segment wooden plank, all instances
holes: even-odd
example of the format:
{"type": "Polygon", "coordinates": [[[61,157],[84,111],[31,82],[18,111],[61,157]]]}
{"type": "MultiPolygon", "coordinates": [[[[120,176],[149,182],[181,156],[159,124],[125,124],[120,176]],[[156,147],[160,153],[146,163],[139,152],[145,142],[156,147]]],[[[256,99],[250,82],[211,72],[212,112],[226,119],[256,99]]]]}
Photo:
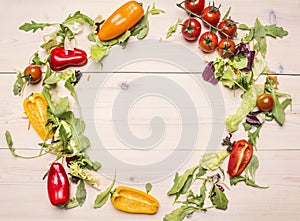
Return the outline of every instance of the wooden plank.
{"type": "MultiPolygon", "coordinates": [[[[44,2],[37,11],[35,1],[26,1],[26,8],[24,3],[18,3],[11,7],[1,7],[0,16],[1,27],[5,30],[0,41],[1,50],[6,52],[0,54],[1,70],[6,71],[12,71],[16,68],[23,68],[27,63],[31,56],[35,51],[39,50],[39,46],[42,42],[42,35],[53,31],[48,29],[43,33],[38,31],[34,34],[21,32],[18,27],[25,22],[32,20],[39,22],[60,22],[68,15],[80,10],[93,18],[101,14],[105,17],[123,2],[121,1],[89,1],[84,4],[80,0],[72,1],[72,5],[68,2],[55,0],[57,1],[44,2]],[[17,15],[7,23],[7,20],[11,14],[17,15]]],[[[268,55],[267,56],[271,70],[275,72],[282,73],[293,74],[300,73],[300,67],[297,61],[297,50],[293,50],[300,47],[297,37],[300,33],[297,25],[295,21],[299,20],[299,6],[297,1],[276,1],[270,0],[262,2],[257,0],[255,1],[232,1],[226,0],[222,2],[222,10],[223,14],[231,5],[231,13],[232,17],[241,23],[252,25],[257,17],[265,24],[270,24],[275,23],[280,26],[282,26],[290,32],[289,36],[281,40],[274,41],[269,39],[268,55]],[[282,59],[282,54],[288,55],[289,59],[282,59]],[[276,46],[280,43],[280,47],[276,46]]],[[[173,4],[161,1],[156,3],[158,7],[164,9],[166,13],[156,16],[150,16],[150,32],[147,39],[164,40],[168,28],[175,23],[178,17],[185,18],[187,14],[173,4]]],[[[179,31],[166,41],[172,41],[184,46],[197,53],[202,59],[205,55],[198,50],[197,42],[189,43],[183,40],[179,31]]],[[[88,51],[87,45],[80,40],[78,44],[88,51]]],[[[152,5],[151,1],[143,1],[144,5],[152,5]]]]}
{"type": "MultiPolygon", "coordinates": [[[[113,149],[118,149],[118,147],[123,145],[118,136],[115,135],[115,126],[118,125],[122,128],[126,128],[129,125],[130,130],[138,137],[144,138],[150,135],[150,122],[153,117],[160,116],[165,122],[167,137],[164,144],[172,148],[180,136],[182,123],[185,119],[186,126],[194,126],[199,129],[198,146],[196,148],[205,149],[209,139],[213,124],[222,130],[221,137],[215,138],[220,140],[226,136],[225,123],[225,117],[234,112],[240,102],[239,95],[221,86],[215,86],[216,90],[221,90],[217,96],[224,96],[217,101],[212,98],[207,97],[207,91],[200,86],[197,81],[188,74],[148,74],[116,73],[106,80],[103,86],[93,83],[93,76],[97,75],[90,74],[92,78],[83,77],[78,87],[78,94],[83,96],[98,95],[97,100],[86,100],[84,96],[82,99],[82,108],[88,126],[95,124],[107,146],[113,149]],[[149,76],[153,76],[167,79],[183,88],[184,92],[183,96],[188,96],[191,100],[194,106],[188,108],[178,107],[176,103],[172,103],[174,98],[172,94],[167,97],[162,97],[164,92],[160,91],[147,97],[142,98],[128,106],[130,99],[145,95],[140,94],[141,89],[150,87],[147,82],[135,83],[135,79],[142,79],[149,76]],[[183,119],[180,115],[193,110],[194,108],[198,115],[194,117],[188,115],[183,119]],[[116,103],[116,99],[120,94],[127,93],[129,97],[122,98],[116,103]],[[120,85],[124,82],[128,83],[126,90],[122,89],[120,85]],[[211,108],[216,108],[224,112],[213,113],[211,108]],[[112,110],[118,110],[112,119],[112,110]],[[128,111],[129,116],[125,115],[128,111]]],[[[24,116],[22,108],[22,101],[26,96],[34,91],[41,91],[40,86],[28,86],[23,97],[15,96],[10,92],[15,76],[7,74],[1,76],[2,80],[0,84],[3,91],[9,92],[0,94],[1,101],[0,116],[1,116],[0,133],[4,134],[5,130],[11,131],[15,140],[16,147],[29,148],[37,148],[37,136],[34,130],[27,131],[28,121],[24,116]],[[25,135],[31,138],[26,142],[19,138],[25,135]]],[[[297,138],[299,123],[299,110],[298,87],[300,79],[298,76],[279,76],[280,86],[280,90],[291,94],[293,98],[293,109],[287,111],[286,123],[282,128],[275,122],[267,123],[261,132],[258,146],[263,149],[299,149],[297,138]],[[288,136],[290,141],[287,148],[285,139],[281,139],[282,135],[284,137],[288,136]],[[275,141],[270,143],[270,139],[276,139],[275,141]]],[[[238,138],[246,136],[240,127],[240,131],[234,135],[238,138]]],[[[3,138],[0,139],[0,147],[6,146],[3,138]]],[[[144,90],[145,94],[149,92],[144,90]]]]}
{"type": "MultiPolygon", "coordinates": [[[[5,150],[1,150],[0,159],[2,163],[0,170],[0,190],[2,194],[0,217],[4,219],[16,220],[23,219],[26,215],[26,219],[36,219],[41,216],[45,219],[52,219],[55,217],[66,220],[80,220],[84,217],[86,219],[109,219],[116,220],[122,217],[123,220],[161,220],[165,214],[176,208],[176,204],[172,205],[172,197],[168,197],[166,193],[172,184],[173,176],[167,177],[158,182],[153,182],[153,190],[150,192],[159,199],[161,205],[158,213],[153,216],[135,215],[125,214],[114,209],[109,202],[101,209],[96,210],[92,208],[97,191],[87,186],[88,194],[87,201],[83,207],[68,211],[62,210],[52,207],[48,201],[46,189],[46,181],[41,179],[53,157],[48,156],[33,160],[26,160],[14,158],[5,150]]],[[[240,220],[241,215],[246,220],[260,219],[262,217],[267,220],[281,220],[284,218],[297,221],[300,217],[298,210],[298,205],[300,176],[298,171],[300,152],[297,150],[287,150],[285,151],[258,151],[257,154],[260,160],[260,167],[257,174],[257,183],[270,186],[264,190],[245,186],[241,184],[231,187],[226,192],[230,202],[228,210],[226,211],[211,210],[204,214],[200,212],[193,215],[191,220],[205,219],[232,220],[240,220]],[[285,202],[289,202],[287,207],[285,202]]],[[[197,160],[202,153],[197,151],[185,166],[179,169],[180,173],[197,163],[197,160]]],[[[110,184],[111,180],[100,175],[103,189],[110,184]]],[[[130,185],[136,188],[144,189],[143,184],[137,184],[131,183],[130,185]]],[[[118,173],[130,173],[130,171],[123,171],[122,168],[118,168],[118,173]]],[[[116,185],[125,184],[118,181],[116,185]]],[[[228,180],[224,181],[228,184],[228,180]]]]}

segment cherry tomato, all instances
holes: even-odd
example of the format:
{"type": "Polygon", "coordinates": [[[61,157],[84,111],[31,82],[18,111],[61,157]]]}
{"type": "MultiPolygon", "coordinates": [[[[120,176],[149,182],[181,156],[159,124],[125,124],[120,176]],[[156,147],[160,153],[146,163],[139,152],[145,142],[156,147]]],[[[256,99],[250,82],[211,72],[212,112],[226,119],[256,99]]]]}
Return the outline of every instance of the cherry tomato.
{"type": "Polygon", "coordinates": [[[199,42],[199,46],[202,51],[208,53],[213,52],[216,48],[218,44],[218,39],[217,35],[213,32],[207,31],[209,32],[206,32],[201,35],[198,44],[199,42]]]}
{"type": "Polygon", "coordinates": [[[236,23],[231,19],[227,19],[223,20],[219,23],[218,28],[219,29],[223,31],[219,31],[220,36],[224,38],[228,37],[231,38],[236,34],[237,28],[236,23]]]}
{"type": "Polygon", "coordinates": [[[204,20],[208,23],[213,26],[217,26],[218,22],[219,23],[221,15],[219,10],[220,9],[214,6],[206,6],[208,7],[204,8],[201,15],[203,19],[204,20]]]}
{"type": "Polygon", "coordinates": [[[242,173],[249,163],[252,157],[253,153],[253,148],[252,144],[245,140],[238,140],[233,146],[231,151],[229,160],[228,165],[228,174],[232,177],[238,176],[242,173]]]}
{"type": "Polygon", "coordinates": [[[26,67],[23,74],[25,79],[30,83],[34,84],[39,82],[42,78],[42,71],[40,66],[38,65],[30,65],[26,67]]]}
{"type": "Polygon", "coordinates": [[[201,32],[201,25],[199,21],[197,19],[193,18],[188,18],[190,19],[185,20],[182,25],[182,34],[185,39],[189,41],[192,41],[196,40],[199,36],[201,32]]]}
{"type": "Polygon", "coordinates": [[[186,0],[184,3],[185,8],[190,11],[196,14],[200,15],[202,11],[204,8],[205,4],[205,0],[186,0]]]}
{"type": "Polygon", "coordinates": [[[267,112],[271,110],[272,110],[272,109],[274,105],[274,100],[272,96],[272,95],[264,93],[257,97],[256,104],[258,108],[262,111],[267,112]]]}
{"type": "Polygon", "coordinates": [[[220,56],[224,58],[228,58],[234,55],[236,46],[233,40],[229,39],[225,38],[227,39],[222,39],[219,43],[218,45],[218,49],[217,49],[220,56]]]}

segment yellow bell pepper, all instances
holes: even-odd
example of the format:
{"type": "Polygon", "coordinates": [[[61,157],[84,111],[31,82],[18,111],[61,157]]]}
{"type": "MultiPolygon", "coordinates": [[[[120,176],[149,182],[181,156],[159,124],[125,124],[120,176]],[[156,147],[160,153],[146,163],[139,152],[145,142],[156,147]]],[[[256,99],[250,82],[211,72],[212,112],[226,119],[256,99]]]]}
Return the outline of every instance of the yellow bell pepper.
{"type": "Polygon", "coordinates": [[[113,193],[111,199],[111,201],[114,207],[119,210],[130,213],[155,214],[158,211],[159,203],[157,199],[145,192],[139,190],[124,186],[118,186],[113,193]]]}
{"type": "Polygon", "coordinates": [[[47,119],[47,110],[48,104],[43,94],[39,93],[33,93],[24,100],[23,105],[26,114],[30,122],[30,123],[38,134],[43,140],[46,140],[53,137],[53,133],[49,131],[46,127],[47,119]]]}

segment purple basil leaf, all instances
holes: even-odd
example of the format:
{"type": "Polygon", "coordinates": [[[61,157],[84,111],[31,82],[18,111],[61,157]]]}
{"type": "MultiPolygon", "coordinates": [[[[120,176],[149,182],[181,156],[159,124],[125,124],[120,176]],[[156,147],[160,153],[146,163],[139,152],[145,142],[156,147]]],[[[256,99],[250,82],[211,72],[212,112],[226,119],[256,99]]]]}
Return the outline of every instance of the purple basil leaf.
{"type": "Polygon", "coordinates": [[[204,70],[202,74],[204,80],[209,82],[213,84],[217,84],[219,80],[220,79],[215,78],[214,76],[214,72],[215,70],[213,61],[212,61],[208,63],[204,70]]]}
{"type": "Polygon", "coordinates": [[[248,61],[247,65],[246,70],[249,71],[252,69],[253,61],[254,61],[255,51],[251,51],[248,49],[246,44],[242,43],[240,43],[236,48],[235,55],[240,56],[246,57],[248,61]]]}
{"type": "Polygon", "coordinates": [[[246,44],[245,43],[241,43],[236,47],[235,54],[236,55],[240,55],[244,57],[246,57],[249,52],[249,51],[246,44]]]}
{"type": "Polygon", "coordinates": [[[80,80],[82,76],[82,72],[81,71],[77,71],[76,69],[75,73],[76,81],[75,80],[74,85],[76,85],[80,80]]]}
{"type": "Polygon", "coordinates": [[[261,125],[261,123],[258,118],[254,115],[248,114],[246,117],[246,122],[251,125],[261,125]]]}
{"type": "Polygon", "coordinates": [[[255,51],[249,51],[249,52],[246,56],[248,60],[247,67],[246,69],[249,71],[253,68],[252,67],[255,55],[255,51]]]}

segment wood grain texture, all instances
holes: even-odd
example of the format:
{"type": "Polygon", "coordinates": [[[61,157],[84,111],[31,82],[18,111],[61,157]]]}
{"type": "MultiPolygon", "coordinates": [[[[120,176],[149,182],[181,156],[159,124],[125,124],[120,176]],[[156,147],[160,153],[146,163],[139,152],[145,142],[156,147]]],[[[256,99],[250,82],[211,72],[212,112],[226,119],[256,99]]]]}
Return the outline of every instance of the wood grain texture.
{"type": "MultiPolygon", "coordinates": [[[[94,18],[100,14],[104,17],[125,1],[119,0],[112,1],[106,0],[57,0],[38,2],[31,0],[1,0],[0,21],[2,29],[0,41],[0,110],[0,220],[137,220],[161,220],[178,205],[173,205],[173,198],[165,195],[171,186],[175,171],[181,172],[195,165],[206,151],[219,149],[221,146],[208,147],[214,126],[223,129],[215,138],[217,143],[227,134],[224,124],[225,117],[234,112],[240,102],[239,93],[234,93],[220,85],[214,86],[220,98],[210,99],[206,87],[196,79],[203,69],[203,60],[210,59],[200,51],[196,43],[184,42],[178,30],[169,39],[165,38],[168,27],[174,24],[179,17],[186,18],[185,12],[179,10],[173,2],[160,0],[155,2],[156,6],[166,11],[166,13],[149,17],[150,31],[147,40],[155,46],[159,41],[163,44],[177,44],[193,53],[193,57],[199,57],[199,65],[191,73],[184,69],[182,65],[155,59],[146,59],[141,52],[141,59],[125,63],[116,60],[119,66],[111,65],[113,59],[120,59],[120,53],[133,55],[137,41],[131,38],[129,47],[122,51],[118,48],[112,49],[111,54],[103,61],[104,69],[92,62],[83,68],[84,76],[77,87],[79,95],[91,94],[94,96],[80,96],[85,119],[88,125],[88,135],[94,136],[95,132],[101,138],[102,146],[93,143],[93,157],[97,158],[103,154],[109,153],[120,161],[137,166],[132,171],[125,168],[104,165],[99,175],[103,190],[111,183],[111,175],[115,168],[122,180],[118,180],[117,184],[126,184],[143,190],[148,178],[153,186],[151,194],[157,197],[161,205],[158,213],[152,216],[128,214],[115,210],[109,202],[102,209],[93,209],[93,203],[98,191],[88,187],[87,201],[82,207],[71,210],[61,210],[50,205],[46,189],[46,180],[41,180],[55,156],[49,155],[36,159],[27,160],[13,157],[8,150],[4,135],[8,129],[12,134],[16,151],[29,156],[39,152],[39,139],[33,129],[27,131],[28,121],[24,116],[22,106],[23,98],[32,92],[41,90],[41,85],[27,87],[23,96],[13,96],[12,87],[15,80],[15,68],[20,70],[27,65],[30,57],[39,47],[44,33],[39,31],[35,34],[22,32],[17,28],[22,24],[31,20],[42,22],[60,22],[69,14],[79,10],[94,18]],[[195,106],[184,109],[176,107],[173,98],[163,97],[158,93],[136,99],[128,109],[127,98],[116,104],[116,97],[126,94],[136,96],[150,86],[148,82],[142,80],[149,76],[158,79],[166,80],[173,83],[164,90],[173,92],[172,85],[179,85],[195,106]],[[164,121],[165,130],[161,144],[154,148],[144,149],[132,148],[117,134],[116,125],[122,128],[128,127],[134,136],[143,139],[150,136],[153,128],[162,122],[156,121],[151,125],[151,120],[159,115],[164,121]],[[174,166],[157,168],[137,177],[143,165],[161,161],[177,151],[188,158],[174,166]],[[177,146],[181,134],[182,120],[186,120],[187,125],[198,129],[195,148],[177,146]],[[181,112],[186,113],[195,110],[198,121],[190,115],[183,119],[181,112]],[[126,119],[120,115],[124,111],[129,111],[126,119]],[[217,110],[218,114],[214,115],[212,109],[217,110]],[[97,74],[102,74],[103,78],[98,78],[97,74]],[[95,84],[95,79],[102,82],[95,84]],[[117,115],[112,114],[117,109],[117,115]]],[[[271,71],[276,72],[280,82],[279,89],[291,93],[293,100],[292,109],[287,111],[286,122],[282,128],[274,122],[269,123],[264,127],[259,138],[256,153],[260,161],[260,167],[256,176],[258,184],[270,186],[267,190],[256,189],[240,184],[225,191],[229,199],[229,207],[227,211],[211,210],[206,213],[194,213],[188,220],[241,220],[246,221],[255,220],[278,221],[285,220],[296,221],[300,219],[299,205],[300,193],[300,149],[298,139],[300,128],[300,65],[298,61],[300,45],[298,24],[300,20],[300,2],[295,0],[268,0],[263,2],[256,0],[252,1],[224,0],[221,7],[224,12],[231,6],[231,16],[238,21],[250,25],[258,18],[265,24],[276,24],[283,27],[289,31],[289,35],[282,39],[268,39],[268,49],[267,58],[271,71]]],[[[242,129],[234,134],[235,139],[246,136],[242,129]]],[[[80,46],[87,49],[90,43],[79,41],[80,46]]],[[[143,5],[151,5],[153,1],[143,0],[143,5]]],[[[183,63],[189,60],[183,57],[183,63]]],[[[167,52],[171,56],[174,51],[167,52]]]]}

